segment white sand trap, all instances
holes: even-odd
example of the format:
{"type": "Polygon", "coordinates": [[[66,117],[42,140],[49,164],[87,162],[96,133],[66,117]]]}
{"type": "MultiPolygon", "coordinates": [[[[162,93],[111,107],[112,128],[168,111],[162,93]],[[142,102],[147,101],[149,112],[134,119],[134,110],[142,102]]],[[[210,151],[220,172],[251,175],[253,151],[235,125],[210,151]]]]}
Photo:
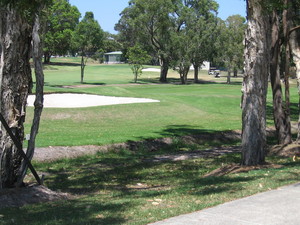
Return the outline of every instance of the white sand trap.
{"type": "MultiPolygon", "coordinates": [[[[85,94],[75,94],[68,93],[64,94],[50,94],[44,95],[44,108],[77,108],[110,105],[123,104],[140,103],[144,103],[159,102],[161,101],[151,99],[143,98],[118,97],[104,96],[85,94]]],[[[29,106],[33,106],[35,98],[35,95],[29,95],[27,101],[29,106]]]]}
{"type": "Polygon", "coordinates": [[[160,72],[161,70],[157,68],[146,68],[141,71],[145,72],[160,72]]]}

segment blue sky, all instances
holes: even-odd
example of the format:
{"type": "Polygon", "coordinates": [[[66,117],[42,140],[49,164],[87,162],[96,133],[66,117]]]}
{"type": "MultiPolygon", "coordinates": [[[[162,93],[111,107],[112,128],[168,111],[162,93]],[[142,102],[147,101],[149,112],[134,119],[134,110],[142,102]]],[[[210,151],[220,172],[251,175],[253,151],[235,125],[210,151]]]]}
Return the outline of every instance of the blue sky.
{"type": "MultiPolygon", "coordinates": [[[[120,17],[119,14],[124,8],[128,6],[128,0],[69,0],[70,4],[74,5],[78,8],[82,15],[83,18],[85,12],[90,11],[94,13],[95,18],[99,23],[103,30],[112,33],[116,33],[114,30],[114,26],[118,21],[120,17]]],[[[245,0],[216,0],[219,4],[219,12],[218,16],[224,20],[229,16],[235,14],[239,14],[246,17],[246,5],[245,0]]]]}

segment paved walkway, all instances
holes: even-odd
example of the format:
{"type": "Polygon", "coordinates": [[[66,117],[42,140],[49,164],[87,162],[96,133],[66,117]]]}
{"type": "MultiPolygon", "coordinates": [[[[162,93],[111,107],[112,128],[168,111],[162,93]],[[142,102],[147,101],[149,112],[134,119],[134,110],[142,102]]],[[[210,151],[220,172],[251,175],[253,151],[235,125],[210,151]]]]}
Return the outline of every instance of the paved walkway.
{"type": "Polygon", "coordinates": [[[151,225],[300,225],[300,183],[258,194],[230,202],[211,208],[206,209],[196,212],[171,218],[166,220],[154,223],[151,225]]]}

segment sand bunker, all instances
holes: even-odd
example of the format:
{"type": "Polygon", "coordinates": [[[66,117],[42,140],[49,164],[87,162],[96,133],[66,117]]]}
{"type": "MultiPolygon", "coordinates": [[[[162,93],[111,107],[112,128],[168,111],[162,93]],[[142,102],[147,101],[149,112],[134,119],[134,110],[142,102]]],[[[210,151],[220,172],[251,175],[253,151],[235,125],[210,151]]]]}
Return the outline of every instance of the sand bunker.
{"type": "Polygon", "coordinates": [[[141,71],[145,72],[160,72],[161,70],[157,68],[146,68],[141,71]]]}
{"type": "MultiPolygon", "coordinates": [[[[68,93],[64,94],[50,94],[44,95],[44,108],[77,108],[110,105],[123,104],[140,103],[144,103],[159,102],[161,101],[151,99],[143,98],[120,97],[104,96],[85,94],[75,94],[68,93]]],[[[35,95],[29,95],[27,101],[29,106],[33,106],[35,98],[35,95]]]]}

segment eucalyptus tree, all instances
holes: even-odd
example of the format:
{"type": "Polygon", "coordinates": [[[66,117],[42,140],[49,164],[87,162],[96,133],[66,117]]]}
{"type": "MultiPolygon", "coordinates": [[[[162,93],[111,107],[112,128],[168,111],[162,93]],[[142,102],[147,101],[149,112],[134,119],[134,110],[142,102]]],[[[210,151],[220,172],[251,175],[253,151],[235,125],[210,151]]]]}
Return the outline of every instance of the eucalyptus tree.
{"type": "Polygon", "coordinates": [[[148,62],[152,59],[151,58],[147,53],[147,52],[137,45],[134,46],[129,48],[128,51],[127,55],[128,59],[128,63],[131,65],[131,69],[134,75],[134,81],[136,84],[139,75],[140,77],[142,74],[143,64],[150,63],[148,62]]]}
{"type": "MultiPolygon", "coordinates": [[[[299,104],[300,102],[300,18],[299,14],[300,2],[299,0],[291,0],[290,3],[291,8],[290,11],[291,27],[290,31],[289,32],[289,42],[291,50],[292,60],[296,67],[297,86],[298,90],[299,98],[299,104]]],[[[300,140],[300,112],[299,110],[298,129],[297,141],[299,144],[300,140]]]]}
{"type": "MultiPolygon", "coordinates": [[[[13,134],[21,146],[18,146],[22,149],[22,145],[24,138],[24,124],[26,113],[27,97],[30,92],[33,85],[31,73],[30,60],[31,56],[32,42],[34,46],[33,56],[37,77],[37,86],[42,89],[37,90],[41,95],[37,96],[35,103],[36,108],[35,113],[35,126],[32,130],[31,145],[32,149],[27,151],[27,155],[30,161],[32,157],[34,148],[34,140],[38,130],[40,113],[43,105],[42,94],[43,76],[41,68],[41,49],[39,33],[40,32],[39,23],[39,18],[42,8],[49,1],[35,0],[0,0],[0,42],[1,46],[0,83],[0,111],[13,134]]],[[[24,176],[27,168],[19,151],[20,150],[12,141],[8,133],[1,123],[0,142],[0,189],[14,187],[22,185],[24,176]]]]}
{"type": "Polygon", "coordinates": [[[44,62],[49,64],[51,55],[65,55],[70,51],[72,43],[71,44],[72,34],[75,28],[79,22],[80,14],[76,6],[71,5],[68,0],[53,0],[53,4],[47,9],[46,14],[46,25],[44,39],[44,62]]]}
{"type": "Polygon", "coordinates": [[[269,15],[264,11],[263,6],[264,0],[247,0],[247,12],[248,24],[245,37],[245,70],[243,82],[242,123],[242,165],[254,165],[263,164],[265,161],[266,135],[266,101],[270,63],[270,30],[269,15]]]}
{"type": "Polygon", "coordinates": [[[243,55],[244,51],[244,37],[246,26],[245,22],[247,22],[245,18],[239,15],[232,15],[227,18],[223,23],[220,23],[220,31],[217,43],[218,47],[219,55],[219,60],[222,61],[227,69],[228,73],[227,79],[227,83],[231,83],[230,82],[231,73],[234,72],[236,76],[236,74],[238,69],[240,69],[243,67],[244,59],[243,55]]]}
{"type": "Polygon", "coordinates": [[[191,57],[189,49],[191,43],[191,39],[188,38],[187,31],[186,27],[182,27],[179,32],[173,32],[172,40],[175,47],[172,52],[171,64],[174,70],[175,70],[179,73],[181,82],[183,84],[187,84],[187,76],[190,69],[191,63],[191,57]]]}
{"type": "Polygon", "coordinates": [[[176,28],[175,20],[176,18],[176,9],[178,0],[131,0],[128,7],[123,10],[121,14],[121,19],[115,27],[123,36],[130,35],[135,37],[127,37],[130,38],[129,44],[133,45],[137,42],[143,45],[149,45],[158,58],[161,66],[160,81],[165,83],[167,80],[167,75],[170,64],[170,58],[172,54],[172,43],[171,34],[176,28]]]}
{"type": "Polygon", "coordinates": [[[269,0],[264,3],[265,10],[271,13],[270,19],[271,29],[271,60],[270,70],[271,84],[273,96],[273,112],[275,127],[277,132],[278,144],[288,144],[292,142],[290,115],[290,106],[289,81],[290,67],[292,60],[289,56],[293,55],[293,59],[297,67],[300,66],[297,62],[297,44],[296,40],[299,27],[299,13],[300,0],[269,0]],[[284,94],[285,98],[284,100],[281,82],[281,77],[284,77],[284,94]],[[280,64],[284,64],[283,75],[280,69],[280,64]]]}
{"type": "Polygon", "coordinates": [[[190,0],[185,2],[188,9],[185,14],[186,25],[187,33],[187,37],[190,41],[189,42],[188,48],[191,59],[191,62],[194,68],[194,82],[197,83],[198,81],[198,74],[199,70],[205,61],[210,61],[215,54],[215,44],[218,31],[217,29],[218,19],[217,17],[218,5],[215,0],[190,0]]]}
{"type": "Polygon", "coordinates": [[[103,43],[104,33],[99,24],[94,18],[94,16],[93,12],[86,12],[86,13],[84,17],[77,26],[74,33],[73,34],[73,40],[74,48],[78,50],[80,55],[81,55],[81,83],[83,83],[84,79],[84,70],[86,65],[87,59],[97,52],[103,45],[103,43]]]}
{"type": "Polygon", "coordinates": [[[104,32],[103,42],[103,46],[102,48],[104,52],[109,52],[118,51],[122,50],[123,47],[121,43],[118,41],[119,35],[108,33],[110,32],[104,32]]]}

